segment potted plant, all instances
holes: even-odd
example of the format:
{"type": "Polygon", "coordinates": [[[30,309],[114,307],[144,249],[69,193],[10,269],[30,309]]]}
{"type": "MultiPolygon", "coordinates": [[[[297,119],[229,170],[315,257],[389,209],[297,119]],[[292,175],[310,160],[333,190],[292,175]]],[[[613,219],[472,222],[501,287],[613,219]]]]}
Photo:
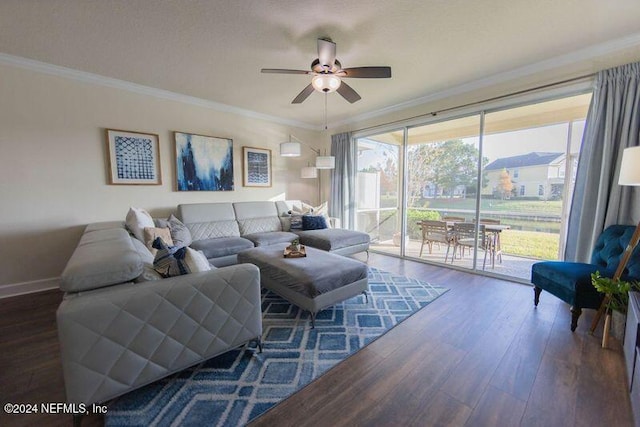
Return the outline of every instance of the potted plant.
{"type": "Polygon", "coordinates": [[[290,247],[291,251],[297,252],[300,251],[300,246],[299,239],[294,239],[291,243],[290,247]]]}
{"type": "MultiPolygon", "coordinates": [[[[610,316],[612,320],[612,333],[617,339],[622,340],[624,336],[624,332],[627,308],[629,299],[628,291],[640,289],[640,284],[601,276],[598,270],[591,275],[592,284],[598,292],[605,294],[607,320],[610,316]]],[[[605,321],[605,335],[608,328],[605,321]]],[[[603,347],[605,343],[605,339],[603,339],[603,347]]]]}

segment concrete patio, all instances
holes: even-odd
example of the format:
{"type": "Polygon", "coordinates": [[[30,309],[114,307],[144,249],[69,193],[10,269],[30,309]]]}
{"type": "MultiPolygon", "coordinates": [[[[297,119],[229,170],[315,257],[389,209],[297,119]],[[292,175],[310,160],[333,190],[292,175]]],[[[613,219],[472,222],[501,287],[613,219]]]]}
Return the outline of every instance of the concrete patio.
{"type": "MultiPolygon", "coordinates": [[[[485,271],[520,279],[528,282],[530,278],[531,265],[541,260],[510,255],[502,253],[502,263],[497,258],[495,262],[495,267],[492,268],[489,254],[487,260],[485,271]]],[[[445,263],[445,257],[447,250],[447,246],[443,244],[434,244],[432,253],[430,254],[427,246],[424,247],[422,256],[420,256],[420,248],[421,244],[420,240],[409,239],[406,244],[405,255],[408,257],[420,259],[435,263],[445,263]]],[[[371,250],[378,252],[400,256],[400,246],[395,244],[391,240],[372,242],[371,246],[371,250]]],[[[473,269],[473,253],[465,252],[464,257],[456,256],[452,264],[452,257],[453,247],[451,247],[449,253],[447,264],[470,269],[473,269]]],[[[482,270],[484,258],[484,251],[480,250],[478,254],[477,266],[477,270],[482,270]]]]}

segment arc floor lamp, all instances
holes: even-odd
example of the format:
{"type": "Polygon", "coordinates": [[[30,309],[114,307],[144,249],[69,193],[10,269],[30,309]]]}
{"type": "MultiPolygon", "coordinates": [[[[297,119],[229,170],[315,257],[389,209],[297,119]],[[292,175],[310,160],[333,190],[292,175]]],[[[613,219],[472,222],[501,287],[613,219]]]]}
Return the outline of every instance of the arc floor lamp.
{"type": "Polygon", "coordinates": [[[300,140],[293,135],[289,135],[289,141],[280,144],[280,155],[284,157],[301,157],[302,145],[304,145],[312,151],[317,154],[315,165],[314,167],[309,164],[301,169],[300,177],[304,179],[318,179],[318,203],[322,203],[321,196],[321,174],[318,170],[327,169],[335,169],[335,157],[333,156],[322,155],[320,150],[300,140]]]}

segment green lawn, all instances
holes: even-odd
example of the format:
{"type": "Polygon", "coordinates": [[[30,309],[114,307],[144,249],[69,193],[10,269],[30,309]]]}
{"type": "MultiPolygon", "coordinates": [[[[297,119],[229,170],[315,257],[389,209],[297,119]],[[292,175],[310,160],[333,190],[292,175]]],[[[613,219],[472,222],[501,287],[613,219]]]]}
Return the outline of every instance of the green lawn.
{"type": "Polygon", "coordinates": [[[506,230],[501,233],[501,245],[503,253],[531,258],[550,260],[558,260],[559,234],[529,231],[513,230],[506,230]]]}
{"type": "MultiPolygon", "coordinates": [[[[508,200],[488,199],[481,199],[481,210],[486,211],[492,211],[520,213],[554,215],[560,215],[562,208],[562,201],[523,200],[513,199],[508,200]]],[[[458,209],[475,211],[475,199],[446,198],[444,199],[428,199],[425,203],[425,208],[440,209],[458,209]]]]}

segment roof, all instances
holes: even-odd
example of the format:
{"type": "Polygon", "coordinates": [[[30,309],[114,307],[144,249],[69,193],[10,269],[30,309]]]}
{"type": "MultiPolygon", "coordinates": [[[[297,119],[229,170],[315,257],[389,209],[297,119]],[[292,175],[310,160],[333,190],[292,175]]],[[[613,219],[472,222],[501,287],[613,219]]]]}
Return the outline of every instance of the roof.
{"type": "Polygon", "coordinates": [[[497,159],[486,166],[485,170],[497,170],[507,168],[514,168],[543,165],[547,165],[551,163],[556,159],[565,153],[560,152],[533,152],[522,155],[502,158],[497,159]]]}

